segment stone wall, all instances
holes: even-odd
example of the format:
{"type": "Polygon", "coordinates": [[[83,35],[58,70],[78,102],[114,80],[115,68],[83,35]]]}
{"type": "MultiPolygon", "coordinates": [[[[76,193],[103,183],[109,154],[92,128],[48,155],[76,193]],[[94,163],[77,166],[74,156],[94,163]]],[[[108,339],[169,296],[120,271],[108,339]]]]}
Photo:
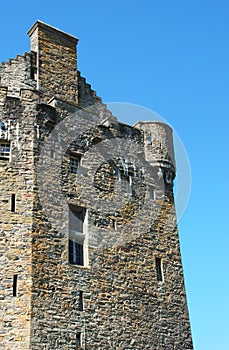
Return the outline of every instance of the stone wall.
{"type": "Polygon", "coordinates": [[[175,168],[171,128],[160,123],[139,123],[134,127],[120,123],[110,112],[76,69],[76,39],[38,21],[30,31],[32,50],[37,52],[26,55],[26,59],[1,68],[1,84],[9,87],[2,86],[0,93],[0,119],[6,127],[0,126],[0,142],[10,142],[11,156],[9,160],[0,159],[1,183],[0,260],[1,264],[0,309],[0,348],[10,350],[30,350],[116,349],[193,350],[186,299],[173,194],[173,183],[175,168]],[[69,213],[71,208],[86,209],[85,220],[83,225],[84,243],[84,261],[82,265],[72,264],[69,259],[69,241],[71,237],[69,213]],[[79,159],[78,168],[70,172],[71,157],[79,159]],[[12,194],[16,194],[16,207],[12,209],[12,194]],[[12,287],[17,274],[17,288],[12,287]],[[37,56],[37,62],[28,59],[37,56]],[[28,78],[32,71],[34,80],[28,78]],[[12,90],[14,78],[16,90],[12,90]]]}
{"type": "MultiPolygon", "coordinates": [[[[82,349],[174,349],[179,350],[192,349],[192,345],[180,254],[173,197],[172,183],[166,183],[163,179],[159,181],[157,175],[158,167],[152,175],[150,185],[154,184],[157,194],[157,199],[149,200],[147,179],[136,174],[136,182],[141,190],[131,197],[135,208],[129,214],[127,208],[130,204],[123,193],[125,205],[121,211],[109,213],[110,210],[96,211],[96,205],[90,202],[91,181],[80,181],[80,175],[74,174],[74,181],[68,173],[69,152],[80,152],[82,159],[90,150],[91,162],[83,160],[82,164],[85,174],[93,175],[96,167],[93,163],[96,157],[96,149],[93,157],[94,139],[99,144],[108,139],[122,140],[133,139],[144,149],[144,139],[139,129],[132,129],[131,135],[127,130],[131,127],[122,124],[105,122],[103,126],[97,126],[75,140],[66,153],[63,160],[61,185],[63,189],[63,202],[52,203],[50,207],[61,220],[63,229],[59,232],[47,222],[49,215],[40,209],[34,213],[33,251],[32,348],[37,350],[41,345],[45,349],[75,349],[77,333],[82,333],[82,349]],[[92,238],[89,242],[88,254],[89,258],[86,266],[75,266],[68,263],[68,214],[68,207],[65,203],[87,208],[87,229],[92,238]],[[161,258],[163,265],[163,281],[157,281],[156,258],[161,258]],[[84,294],[84,311],[79,310],[79,300],[80,292],[84,294]],[[134,218],[140,210],[141,216],[140,222],[134,218]],[[114,217],[117,222],[116,228],[111,224],[114,217]],[[139,207],[139,203],[145,208],[143,212],[139,207]],[[122,237],[121,243],[114,238],[122,237]],[[95,249],[95,237],[98,245],[95,249]]],[[[107,166],[101,166],[96,173],[96,188],[110,200],[114,194],[114,187],[105,187],[103,172],[107,171],[107,166]]],[[[113,172],[108,172],[108,184],[113,181],[118,182],[118,178],[112,179],[113,172]]],[[[36,120],[41,121],[45,114],[40,110],[36,120]]],[[[60,182],[58,176],[48,181],[60,182]]],[[[57,108],[55,112],[61,116],[61,111],[57,108]]],[[[57,191],[55,184],[51,192],[57,191]]],[[[47,133],[42,127],[45,137],[47,133]]],[[[133,175],[130,164],[129,171],[133,175]]],[[[47,155],[46,162],[50,162],[47,155]]]]}
{"type": "Polygon", "coordinates": [[[101,98],[99,98],[94,90],[92,90],[91,85],[87,83],[85,78],[81,76],[81,74],[78,70],[78,104],[83,107],[87,107],[91,105],[93,105],[98,102],[98,103],[102,103],[102,102],[101,98]]]}
{"type": "Polygon", "coordinates": [[[8,88],[8,95],[10,96],[19,97],[20,91],[21,88],[28,89],[35,89],[36,87],[35,74],[34,69],[35,71],[36,53],[26,53],[22,56],[18,55],[15,59],[10,59],[9,62],[3,62],[0,68],[0,80],[1,86],[4,86],[8,88]]]}
{"type": "Polygon", "coordinates": [[[36,131],[33,118],[31,113],[32,109],[27,99],[24,101],[22,94],[21,99],[6,96],[7,89],[1,90],[1,102],[0,109],[1,121],[5,124],[5,129],[1,133],[1,142],[10,142],[11,154],[10,160],[0,160],[1,187],[0,196],[1,205],[0,210],[1,221],[0,224],[0,262],[1,266],[0,273],[1,277],[0,292],[1,313],[0,322],[0,348],[5,350],[30,349],[31,307],[32,263],[32,238],[31,234],[32,230],[33,192],[34,188],[33,157],[33,136],[36,131]],[[13,295],[13,280],[15,275],[17,275],[17,287],[15,291],[16,295],[13,295]],[[12,208],[12,194],[15,195],[15,208],[12,208]]]}

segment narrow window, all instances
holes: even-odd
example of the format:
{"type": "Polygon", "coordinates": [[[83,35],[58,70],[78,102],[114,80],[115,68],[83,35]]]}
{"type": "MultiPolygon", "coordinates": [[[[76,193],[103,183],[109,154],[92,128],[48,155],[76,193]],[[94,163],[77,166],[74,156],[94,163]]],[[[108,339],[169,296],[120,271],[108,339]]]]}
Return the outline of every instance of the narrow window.
{"type": "Polygon", "coordinates": [[[79,293],[79,311],[83,311],[84,307],[83,302],[83,293],[81,290],[79,293]]]}
{"type": "Polygon", "coordinates": [[[11,194],[11,212],[15,212],[16,210],[16,195],[15,194],[11,194]]]}
{"type": "Polygon", "coordinates": [[[70,264],[83,266],[84,264],[84,256],[83,244],[81,244],[77,242],[70,239],[69,240],[69,262],[70,264]]]}
{"type": "Polygon", "coordinates": [[[84,264],[84,238],[85,240],[84,223],[85,219],[86,211],[84,208],[71,206],[69,209],[69,263],[75,265],[79,265],[83,266],[84,264]]]}
{"type": "Polygon", "coordinates": [[[33,80],[37,80],[37,69],[35,67],[31,67],[31,79],[33,80]]]}
{"type": "Polygon", "coordinates": [[[17,287],[18,275],[14,275],[13,278],[13,297],[16,297],[17,295],[17,287]]]}
{"type": "Polygon", "coordinates": [[[126,193],[132,194],[132,177],[127,175],[122,175],[121,180],[121,190],[126,193]]]}
{"type": "Polygon", "coordinates": [[[87,211],[83,208],[75,206],[70,206],[69,209],[69,230],[73,232],[83,233],[84,231],[84,224],[86,212],[87,211]]]}
{"type": "Polygon", "coordinates": [[[76,336],[76,345],[77,349],[81,347],[81,333],[77,333],[76,336]]]}
{"type": "Polygon", "coordinates": [[[1,121],[0,122],[0,130],[5,131],[6,131],[6,127],[4,123],[1,121]]]}
{"type": "Polygon", "coordinates": [[[70,156],[69,172],[72,174],[79,174],[80,166],[80,157],[78,156],[70,156]]]}
{"type": "Polygon", "coordinates": [[[54,151],[52,147],[50,150],[50,158],[54,158],[54,151]]]}
{"type": "Polygon", "coordinates": [[[153,138],[151,133],[149,136],[149,143],[152,144],[153,138]]]}
{"type": "Polygon", "coordinates": [[[159,282],[163,281],[163,277],[162,266],[162,262],[161,258],[156,257],[156,265],[157,279],[159,282]]]}
{"type": "Polygon", "coordinates": [[[149,188],[149,199],[151,200],[155,200],[155,188],[151,186],[149,188]]]}
{"type": "Polygon", "coordinates": [[[117,224],[116,220],[112,219],[112,226],[114,230],[117,230],[117,224]]]}
{"type": "Polygon", "coordinates": [[[10,142],[8,141],[0,141],[0,160],[8,160],[9,162],[10,158],[10,142]]]}

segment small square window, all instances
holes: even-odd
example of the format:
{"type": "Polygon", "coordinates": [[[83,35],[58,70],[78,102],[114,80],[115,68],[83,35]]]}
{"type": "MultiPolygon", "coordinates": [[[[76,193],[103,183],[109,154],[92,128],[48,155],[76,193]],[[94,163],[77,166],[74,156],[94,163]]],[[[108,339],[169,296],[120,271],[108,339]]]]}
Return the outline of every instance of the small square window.
{"type": "Polygon", "coordinates": [[[10,160],[10,142],[8,141],[0,141],[0,160],[10,160]]]}

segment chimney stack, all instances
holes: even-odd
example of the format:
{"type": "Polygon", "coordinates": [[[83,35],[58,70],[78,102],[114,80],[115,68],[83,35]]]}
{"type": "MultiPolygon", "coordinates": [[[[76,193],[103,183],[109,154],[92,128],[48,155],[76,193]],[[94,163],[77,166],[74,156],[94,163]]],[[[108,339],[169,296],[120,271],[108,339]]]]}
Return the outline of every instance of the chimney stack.
{"type": "Polygon", "coordinates": [[[75,104],[78,104],[78,92],[77,69],[77,55],[76,46],[78,42],[77,38],[55,28],[40,21],[36,21],[28,33],[31,43],[31,51],[36,52],[37,56],[36,69],[37,89],[43,93],[44,101],[48,101],[53,97],[75,104]]]}

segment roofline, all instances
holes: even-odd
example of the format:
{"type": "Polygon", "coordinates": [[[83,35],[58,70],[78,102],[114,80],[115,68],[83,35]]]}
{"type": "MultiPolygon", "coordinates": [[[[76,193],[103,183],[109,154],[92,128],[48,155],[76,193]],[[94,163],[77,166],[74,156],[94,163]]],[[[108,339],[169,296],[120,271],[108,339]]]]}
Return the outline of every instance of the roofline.
{"type": "Polygon", "coordinates": [[[158,121],[142,121],[140,120],[136,122],[133,126],[134,127],[136,127],[137,124],[158,124],[168,128],[169,130],[170,128],[173,132],[173,128],[169,125],[166,123],[158,121]]]}
{"type": "Polygon", "coordinates": [[[28,34],[30,37],[33,33],[38,27],[43,28],[51,32],[55,32],[55,34],[65,38],[73,42],[75,42],[75,44],[77,44],[79,40],[78,38],[67,33],[57,28],[47,24],[39,20],[37,20],[29,30],[27,34],[28,34]]]}

